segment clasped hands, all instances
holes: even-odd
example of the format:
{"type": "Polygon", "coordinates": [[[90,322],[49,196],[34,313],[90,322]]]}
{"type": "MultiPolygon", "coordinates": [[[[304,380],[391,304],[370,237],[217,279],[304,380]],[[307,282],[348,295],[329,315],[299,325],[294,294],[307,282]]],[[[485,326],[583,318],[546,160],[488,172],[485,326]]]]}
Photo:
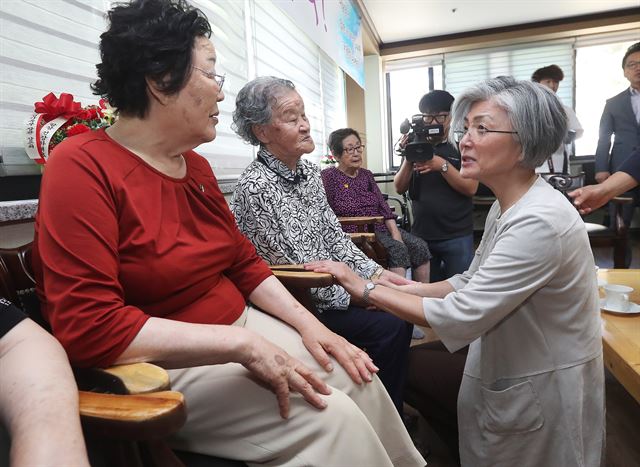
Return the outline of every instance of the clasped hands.
{"type": "MultiPolygon", "coordinates": [[[[330,274],[354,297],[359,299],[362,297],[365,285],[371,280],[364,279],[358,275],[344,263],[328,260],[321,260],[304,264],[305,269],[317,272],[330,274]]],[[[375,284],[406,291],[408,287],[415,285],[417,283],[385,269],[378,279],[372,280],[375,284]]]]}

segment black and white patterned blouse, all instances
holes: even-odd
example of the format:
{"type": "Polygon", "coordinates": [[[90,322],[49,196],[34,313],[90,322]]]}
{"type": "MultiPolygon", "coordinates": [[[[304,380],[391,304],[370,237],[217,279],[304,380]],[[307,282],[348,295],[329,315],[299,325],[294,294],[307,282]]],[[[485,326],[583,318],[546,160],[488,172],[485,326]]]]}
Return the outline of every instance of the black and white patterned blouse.
{"type": "MultiPolygon", "coordinates": [[[[329,259],[344,262],[363,278],[369,278],[380,266],[364,255],[341,228],[340,224],[328,203],[320,175],[320,168],[307,160],[298,160],[295,173],[268,152],[264,147],[258,153],[258,159],[250,164],[239,179],[231,203],[231,208],[240,229],[255,246],[259,255],[272,265],[283,264],[299,264],[315,260],[329,259]]],[[[350,296],[341,286],[334,286],[311,290],[311,295],[318,310],[335,309],[345,309],[349,306],[350,296]]]]}

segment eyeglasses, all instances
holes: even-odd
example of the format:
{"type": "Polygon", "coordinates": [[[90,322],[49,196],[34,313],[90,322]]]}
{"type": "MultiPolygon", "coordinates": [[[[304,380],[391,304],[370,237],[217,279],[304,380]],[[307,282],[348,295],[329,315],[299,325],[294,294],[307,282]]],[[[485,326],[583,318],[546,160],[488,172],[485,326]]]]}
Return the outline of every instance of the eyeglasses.
{"type": "Polygon", "coordinates": [[[195,69],[201,72],[208,78],[215,81],[218,86],[220,91],[221,91],[225,81],[226,75],[219,75],[215,73],[206,71],[198,67],[194,66],[191,66],[195,69]]]}
{"type": "Polygon", "coordinates": [[[439,124],[444,124],[449,114],[441,114],[435,115],[427,114],[423,114],[423,121],[427,124],[432,124],[434,121],[439,124]]]}
{"type": "Polygon", "coordinates": [[[362,153],[365,147],[365,145],[361,145],[363,144],[356,146],[348,148],[344,148],[344,152],[348,153],[349,154],[353,154],[357,151],[358,153],[362,153]]]}
{"type": "Polygon", "coordinates": [[[453,133],[455,142],[460,143],[464,136],[468,134],[474,139],[479,139],[483,138],[486,134],[491,133],[516,134],[519,132],[515,131],[493,130],[488,129],[482,125],[478,126],[474,126],[460,130],[455,130],[453,133]]]}
{"type": "Polygon", "coordinates": [[[631,69],[635,68],[639,66],[640,66],[640,61],[628,61],[625,65],[626,68],[631,69]]]}

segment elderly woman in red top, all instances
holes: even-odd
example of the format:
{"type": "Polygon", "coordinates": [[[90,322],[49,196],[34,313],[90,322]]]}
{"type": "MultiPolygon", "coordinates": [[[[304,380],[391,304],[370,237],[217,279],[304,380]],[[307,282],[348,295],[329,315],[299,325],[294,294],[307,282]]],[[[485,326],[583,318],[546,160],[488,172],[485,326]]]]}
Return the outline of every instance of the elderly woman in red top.
{"type": "MultiPolygon", "coordinates": [[[[389,269],[404,277],[407,267],[413,267],[413,280],[421,282],[429,282],[429,261],[431,256],[426,242],[418,237],[398,228],[395,221],[396,216],[392,212],[375,181],[372,172],[362,167],[364,146],[357,131],[349,127],[332,132],[329,137],[328,144],[332,154],[338,162],[338,166],[322,170],[322,178],[328,201],[337,216],[381,216],[385,219],[384,224],[376,224],[376,238],[387,249],[389,269]]],[[[346,225],[342,229],[348,232],[355,232],[355,226],[346,225]]]]}
{"type": "Polygon", "coordinates": [[[169,368],[173,388],[184,393],[189,411],[188,420],[173,443],[181,449],[266,465],[424,465],[366,354],[326,328],[285,290],[237,228],[208,163],[192,149],[215,138],[224,78],[216,73],[216,51],[209,37],[212,29],[203,14],[180,0],[137,0],[110,10],[110,27],[101,37],[101,58],[94,90],[118,108],[119,120],[107,130],[86,133],[67,139],[54,150],[43,180],[41,202],[37,218],[34,265],[44,313],[75,366],[101,366],[148,360],[169,368]],[[263,311],[244,304],[248,300],[263,311]]]}

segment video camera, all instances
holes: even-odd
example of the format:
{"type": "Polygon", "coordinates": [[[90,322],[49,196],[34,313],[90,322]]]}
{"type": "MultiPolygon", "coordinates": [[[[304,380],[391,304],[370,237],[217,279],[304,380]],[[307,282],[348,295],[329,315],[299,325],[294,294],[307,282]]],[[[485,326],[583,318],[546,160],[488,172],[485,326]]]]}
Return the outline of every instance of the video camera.
{"type": "Polygon", "coordinates": [[[433,159],[433,145],[442,141],[445,133],[443,124],[426,124],[422,114],[417,114],[412,116],[411,121],[405,119],[400,126],[400,131],[403,135],[408,134],[408,142],[404,149],[404,155],[409,162],[423,162],[433,159]]]}

